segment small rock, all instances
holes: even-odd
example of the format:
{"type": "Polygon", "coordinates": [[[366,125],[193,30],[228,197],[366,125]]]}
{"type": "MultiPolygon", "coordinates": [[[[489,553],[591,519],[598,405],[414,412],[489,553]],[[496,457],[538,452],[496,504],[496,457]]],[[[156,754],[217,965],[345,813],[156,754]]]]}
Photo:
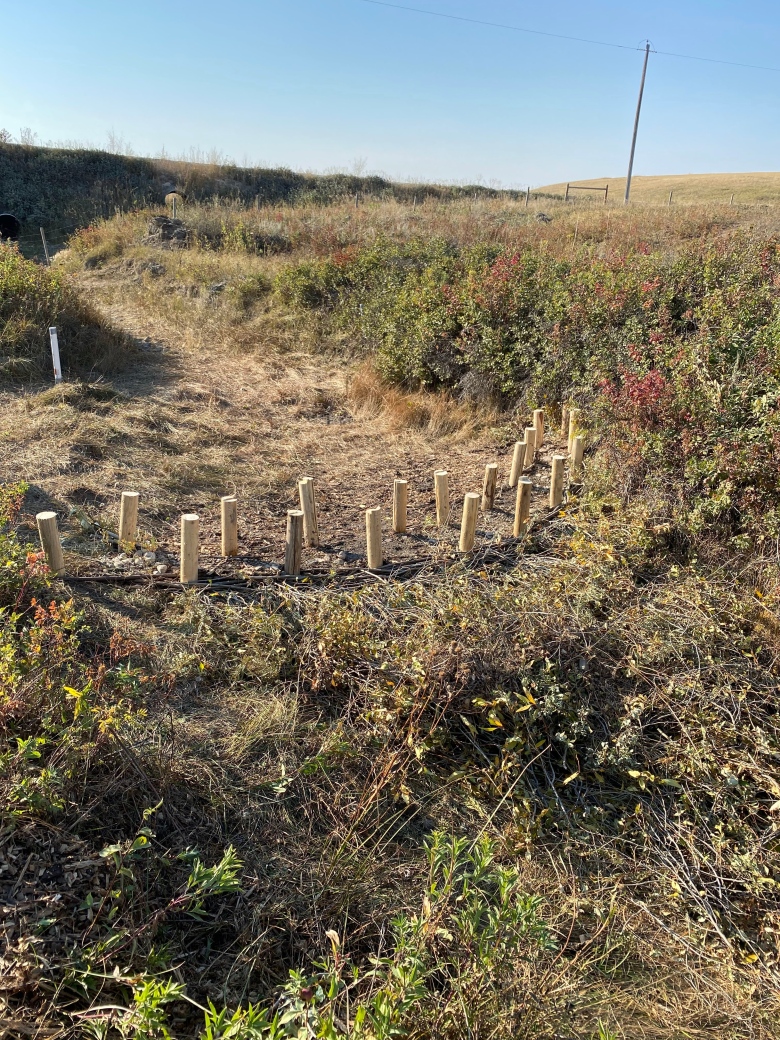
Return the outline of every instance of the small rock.
{"type": "Polygon", "coordinates": [[[347,553],[345,550],[341,550],[338,554],[338,559],[344,561],[347,559],[347,553]]]}
{"type": "Polygon", "coordinates": [[[155,563],[157,559],[156,555],[153,551],[148,551],[143,554],[143,560],[147,565],[151,565],[155,563]]]}
{"type": "Polygon", "coordinates": [[[158,576],[162,576],[168,572],[168,568],[167,564],[159,563],[154,568],[154,574],[158,576]]]}

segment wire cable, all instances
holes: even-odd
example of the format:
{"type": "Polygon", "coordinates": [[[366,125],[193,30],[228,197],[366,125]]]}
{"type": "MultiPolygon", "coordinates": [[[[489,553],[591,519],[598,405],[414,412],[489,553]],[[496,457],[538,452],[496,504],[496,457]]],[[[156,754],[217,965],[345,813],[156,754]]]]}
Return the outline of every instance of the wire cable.
{"type": "MultiPolygon", "coordinates": [[[[389,0],[357,0],[362,3],[449,20],[507,30],[532,35],[609,48],[633,51],[644,50],[644,46],[634,46],[531,29],[505,23],[501,23],[465,16],[433,11],[389,2],[389,0]]],[[[675,58],[756,70],[780,73],[780,67],[773,67],[659,50],[652,49],[652,53],[675,58]]]]}

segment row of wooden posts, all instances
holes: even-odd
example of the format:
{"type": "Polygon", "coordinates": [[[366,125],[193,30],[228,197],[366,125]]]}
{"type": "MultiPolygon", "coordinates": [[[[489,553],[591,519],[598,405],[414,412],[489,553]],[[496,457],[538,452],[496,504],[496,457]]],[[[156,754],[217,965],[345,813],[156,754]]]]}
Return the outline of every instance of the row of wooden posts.
{"type": "MultiPolygon", "coordinates": [[[[542,409],[533,412],[533,425],[527,427],[522,441],[515,442],[508,485],[517,488],[513,533],[514,537],[520,537],[529,524],[532,481],[520,475],[531,469],[545,438],[545,417],[542,409]]],[[[288,511],[284,571],[291,576],[300,575],[302,546],[319,547],[320,539],[313,477],[306,477],[298,482],[300,509],[288,511]]],[[[493,511],[497,486],[498,464],[486,465],[482,496],[472,491],[464,495],[459,544],[460,552],[468,552],[474,548],[480,503],[484,512],[493,511]]],[[[194,513],[188,513],[181,516],[180,582],[189,584],[198,580],[200,517],[194,513]]],[[[36,516],[41,543],[50,569],[55,574],[64,574],[65,568],[56,512],[41,512],[36,516]]],[[[239,548],[237,521],[238,504],[235,495],[221,498],[221,551],[223,557],[237,556],[239,548]]],[[[122,492],[118,536],[119,546],[135,546],[138,532],[139,492],[122,492]]],[[[570,462],[570,480],[577,481],[582,477],[584,437],[579,431],[579,410],[570,408],[565,419],[568,430],[568,458],[570,462]]],[[[366,510],[367,565],[370,570],[378,570],[383,564],[381,507],[366,510]]],[[[434,474],[434,482],[437,524],[442,528],[449,523],[451,513],[448,471],[438,469],[434,474]]],[[[395,479],[393,491],[392,529],[394,533],[405,534],[407,527],[408,480],[395,479]]],[[[549,507],[556,510],[563,502],[566,455],[556,454],[552,459],[549,507]]]]}

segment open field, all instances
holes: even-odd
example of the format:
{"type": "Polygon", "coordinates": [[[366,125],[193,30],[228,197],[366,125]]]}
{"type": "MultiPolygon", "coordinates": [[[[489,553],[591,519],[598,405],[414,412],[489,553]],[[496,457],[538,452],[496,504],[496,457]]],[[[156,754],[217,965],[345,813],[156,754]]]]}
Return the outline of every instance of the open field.
{"type": "Polygon", "coordinates": [[[780,251],[775,213],[717,205],[618,211],[485,199],[292,206],[187,205],[177,227],[156,210],[118,216],[78,233],[49,272],[4,251],[0,271],[0,929],[0,1035],[113,1040],[439,1037],[544,1040],[776,1040],[780,1035],[780,730],[777,707],[780,618],[780,251]],[[548,415],[548,441],[533,468],[532,529],[511,538],[514,491],[507,487],[512,447],[539,406],[548,415]],[[282,576],[285,520],[303,475],[315,477],[323,545],[304,549],[302,580],[282,576]],[[548,507],[551,453],[566,451],[562,407],[579,406],[587,441],[585,477],[558,511],[548,507]],[[481,514],[474,553],[456,551],[460,505],[491,461],[499,464],[498,508],[481,514]],[[121,490],[141,492],[138,546],[170,566],[164,574],[119,557],[114,535],[121,490]],[[191,510],[202,516],[201,581],[185,588],[177,582],[179,514],[191,510]],[[36,511],[58,512],[68,576],[53,578],[34,551],[36,511]],[[365,508],[383,507],[386,568],[372,574],[365,565],[365,508]],[[239,557],[219,558],[219,497],[239,498],[239,557]],[[64,385],[51,387],[44,348],[52,314],[63,324],[64,385]],[[409,479],[409,535],[391,536],[388,519],[394,477],[409,479]],[[449,469],[453,518],[443,530],[434,523],[433,469],[449,469]]]}
{"type": "MultiPolygon", "coordinates": [[[[635,176],[632,180],[631,198],[633,202],[651,205],[665,205],[669,198],[669,193],[673,191],[673,202],[682,204],[717,205],[730,204],[732,193],[735,205],[751,205],[776,206],[780,200],[780,172],[754,173],[695,174],[646,176],[635,176]]],[[[609,200],[614,203],[622,203],[625,191],[625,177],[575,180],[571,184],[595,187],[609,187],[609,200]]],[[[564,183],[544,186],[538,191],[557,195],[564,195],[566,187],[564,183]]],[[[591,193],[573,192],[578,201],[591,197],[591,193]]],[[[593,193],[591,201],[602,200],[603,196],[593,193]]]]}

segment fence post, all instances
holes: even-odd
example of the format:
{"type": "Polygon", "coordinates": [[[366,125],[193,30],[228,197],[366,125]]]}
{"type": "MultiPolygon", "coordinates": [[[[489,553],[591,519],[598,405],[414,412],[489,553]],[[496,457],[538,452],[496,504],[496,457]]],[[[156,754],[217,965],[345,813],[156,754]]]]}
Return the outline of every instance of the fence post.
{"type": "Polygon", "coordinates": [[[382,567],[383,562],[382,545],[381,510],[380,506],[366,510],[367,565],[369,570],[376,570],[382,567]]]}
{"type": "Polygon", "coordinates": [[[393,509],[393,532],[401,534],[406,533],[407,529],[408,487],[408,481],[397,478],[394,482],[393,509]]]}
{"type": "Polygon", "coordinates": [[[450,516],[449,477],[448,471],[443,471],[439,470],[434,472],[435,494],[436,502],[437,524],[440,528],[448,524],[450,516]]]}
{"type": "Polygon", "coordinates": [[[477,493],[472,493],[465,494],[464,499],[459,548],[461,552],[468,552],[474,547],[480,497],[477,493]]]}
{"type": "Polygon", "coordinates": [[[577,434],[578,429],[579,409],[575,408],[571,408],[569,412],[568,435],[568,451],[570,455],[572,451],[574,439],[577,434]]]}
{"type": "Polygon", "coordinates": [[[137,534],[137,524],[139,501],[139,493],[133,492],[123,492],[121,496],[118,536],[120,547],[129,544],[135,546],[137,534]]]}
{"type": "Polygon", "coordinates": [[[285,573],[292,576],[299,576],[301,568],[301,559],[304,513],[300,510],[289,510],[287,514],[286,546],[284,568],[285,573]]]}
{"type": "Polygon", "coordinates": [[[515,515],[513,533],[514,537],[520,537],[528,523],[530,512],[531,494],[533,485],[531,480],[524,478],[519,481],[516,500],[515,515]]]}
{"type": "Polygon", "coordinates": [[[303,513],[303,536],[307,547],[318,547],[320,543],[314,486],[314,479],[310,477],[304,477],[298,483],[300,506],[303,513]]]}
{"type": "Polygon", "coordinates": [[[533,412],[533,424],[535,431],[535,446],[538,451],[542,448],[544,441],[545,421],[543,409],[535,409],[533,412]]]}
{"type": "Polygon", "coordinates": [[[51,266],[51,259],[46,238],[44,229],[40,226],[40,232],[47,266],[51,266]]]}
{"type": "Polygon", "coordinates": [[[561,505],[563,498],[563,483],[564,477],[565,457],[560,455],[554,455],[552,462],[551,484],[550,488],[549,503],[550,509],[556,509],[561,505]]]}
{"type": "Polygon", "coordinates": [[[585,436],[578,435],[574,438],[571,458],[570,475],[572,480],[579,480],[582,474],[585,436]]]}
{"type": "Polygon", "coordinates": [[[221,546],[222,556],[227,557],[238,555],[237,507],[237,500],[235,496],[223,496],[221,500],[221,546]]]}
{"type": "Polygon", "coordinates": [[[183,514],[181,518],[180,571],[180,582],[184,585],[198,581],[199,529],[199,514],[183,514]]]}
{"type": "Polygon", "coordinates": [[[498,464],[489,464],[486,466],[483,486],[482,507],[483,512],[488,512],[493,510],[494,506],[497,482],[498,464]]]}
{"type": "Polygon", "coordinates": [[[516,487],[521,473],[524,467],[526,451],[526,441],[524,439],[515,443],[514,447],[509,480],[509,487],[516,487]]]}
{"type": "Polygon", "coordinates": [[[532,426],[526,428],[525,433],[526,452],[524,468],[527,470],[532,468],[535,460],[536,438],[535,428],[532,426]]]}
{"type": "Polygon", "coordinates": [[[57,513],[50,511],[37,513],[36,518],[40,541],[46,557],[46,562],[52,574],[59,575],[64,573],[64,559],[57,522],[57,513]]]}

